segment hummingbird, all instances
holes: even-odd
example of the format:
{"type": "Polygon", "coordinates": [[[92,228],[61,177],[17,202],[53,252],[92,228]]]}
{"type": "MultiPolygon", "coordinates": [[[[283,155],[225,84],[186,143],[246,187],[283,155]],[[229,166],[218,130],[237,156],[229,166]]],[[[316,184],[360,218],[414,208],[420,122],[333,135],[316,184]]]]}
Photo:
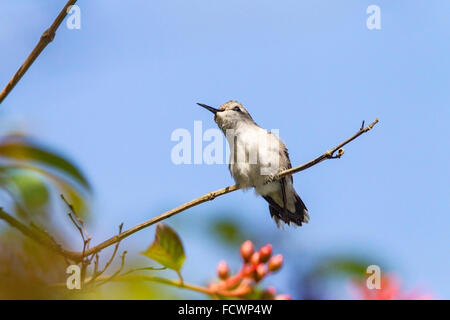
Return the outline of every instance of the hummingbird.
{"type": "Polygon", "coordinates": [[[234,100],[230,100],[222,105],[217,109],[202,103],[197,104],[213,113],[215,122],[225,135],[230,147],[229,171],[238,186],[243,189],[254,188],[255,192],[260,195],[268,202],[270,215],[275,221],[279,228],[281,222],[289,225],[292,223],[299,226],[309,221],[309,216],[305,204],[294,189],[292,176],[288,176],[278,179],[273,178],[278,172],[292,167],[286,146],[277,135],[258,126],[242,104],[234,100]]]}

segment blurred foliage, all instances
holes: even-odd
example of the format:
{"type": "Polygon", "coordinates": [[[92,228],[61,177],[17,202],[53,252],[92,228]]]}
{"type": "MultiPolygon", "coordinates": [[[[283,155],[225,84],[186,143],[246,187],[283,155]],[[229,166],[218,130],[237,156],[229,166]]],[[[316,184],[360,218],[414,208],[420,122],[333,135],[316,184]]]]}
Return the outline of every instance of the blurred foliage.
{"type": "Polygon", "coordinates": [[[216,220],[212,221],[210,230],[212,235],[216,237],[221,241],[227,244],[235,246],[239,245],[246,240],[248,236],[245,232],[237,222],[231,219],[227,218],[219,218],[216,220]]]}
{"type": "MultiPolygon", "coordinates": [[[[66,218],[62,211],[52,206],[52,199],[60,199],[54,196],[62,192],[84,220],[88,215],[88,199],[92,192],[90,184],[82,172],[63,155],[38,143],[30,137],[15,133],[0,138],[0,188],[12,200],[10,206],[19,219],[33,224],[37,221],[38,226],[53,236],[64,246],[73,247],[67,244],[69,240],[53,222],[50,218],[53,211],[57,213],[55,217],[66,218]]],[[[154,299],[183,297],[187,292],[154,283],[127,283],[119,282],[109,283],[89,292],[54,288],[52,284],[65,282],[67,262],[61,257],[25,237],[16,230],[9,228],[0,228],[0,299],[154,299]]],[[[320,286],[327,278],[343,275],[349,277],[363,277],[370,261],[354,256],[337,255],[321,259],[311,267],[305,267],[304,258],[294,259],[301,254],[296,247],[290,247],[296,254],[287,255],[288,263],[295,272],[288,275],[290,283],[295,284],[294,290],[298,290],[298,294],[293,293],[296,298],[321,298],[320,286]]],[[[281,245],[276,229],[272,231],[261,233],[233,218],[228,215],[217,215],[208,224],[209,232],[203,236],[214,238],[233,250],[246,239],[251,239],[256,243],[270,243],[281,245]]],[[[153,243],[141,254],[158,262],[164,266],[179,272],[184,263],[186,256],[181,240],[173,229],[163,224],[158,224],[153,243]]],[[[193,229],[196,225],[194,220],[189,219],[183,227],[193,229]]],[[[142,267],[142,262],[135,265],[127,261],[127,268],[142,267]]],[[[5,202],[1,206],[8,206],[5,202]]]]}
{"type": "Polygon", "coordinates": [[[359,257],[351,256],[335,256],[323,259],[319,262],[311,272],[312,276],[317,277],[326,277],[330,276],[341,275],[350,276],[358,278],[362,278],[366,276],[366,270],[368,266],[372,264],[369,260],[363,259],[359,257]]]}
{"type": "Polygon", "coordinates": [[[9,230],[1,232],[0,239],[0,299],[46,299],[63,298],[67,293],[63,294],[56,290],[51,290],[48,285],[50,283],[64,282],[66,277],[65,273],[66,265],[64,259],[52,251],[46,249],[34,241],[24,236],[15,230],[9,230]]]}
{"type": "MultiPolygon", "coordinates": [[[[65,195],[77,209],[83,218],[87,218],[88,208],[88,198],[92,191],[90,185],[82,172],[66,158],[60,154],[38,143],[32,138],[21,133],[3,135],[0,139],[0,189],[6,197],[2,197],[1,207],[7,207],[8,212],[15,215],[26,224],[41,231],[45,230],[65,246],[68,240],[61,230],[55,226],[55,220],[52,215],[55,210],[55,217],[66,218],[64,212],[52,203],[55,194],[61,193],[65,195]]],[[[65,281],[66,260],[26,237],[15,229],[9,228],[0,228],[0,299],[31,298],[35,299],[52,298],[64,298],[68,292],[62,293],[57,290],[49,290],[48,284],[65,281]]],[[[1,220],[0,227],[7,226],[1,220]]]]}
{"type": "Polygon", "coordinates": [[[91,192],[91,186],[81,171],[62,155],[43,146],[29,137],[19,133],[13,133],[0,138],[0,187],[12,198],[17,214],[23,218],[31,219],[35,216],[46,215],[49,211],[51,188],[55,188],[59,193],[63,193],[77,209],[82,217],[86,218],[88,210],[86,198],[91,192]]]}
{"type": "Polygon", "coordinates": [[[90,186],[87,180],[78,168],[77,168],[70,162],[59,154],[48,150],[34,141],[29,137],[17,133],[3,137],[0,141],[0,156],[16,160],[20,160],[28,162],[35,162],[43,164],[49,167],[66,174],[77,181],[85,188],[89,190],[90,186]]]}

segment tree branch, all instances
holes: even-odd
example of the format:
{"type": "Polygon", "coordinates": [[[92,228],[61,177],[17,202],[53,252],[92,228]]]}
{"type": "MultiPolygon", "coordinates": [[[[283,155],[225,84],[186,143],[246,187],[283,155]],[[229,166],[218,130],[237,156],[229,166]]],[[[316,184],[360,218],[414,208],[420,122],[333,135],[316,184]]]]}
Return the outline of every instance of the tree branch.
{"type": "Polygon", "coordinates": [[[215,292],[208,288],[184,282],[177,280],[168,279],[150,275],[144,275],[140,274],[132,275],[126,274],[128,275],[122,275],[112,278],[106,276],[102,276],[97,279],[97,281],[101,281],[98,286],[102,285],[107,282],[113,281],[117,282],[126,281],[145,281],[161,283],[171,286],[176,286],[174,287],[182,288],[206,294],[211,295],[215,294],[215,292]]]}
{"type": "MultiPolygon", "coordinates": [[[[176,214],[203,203],[215,199],[215,198],[240,189],[237,185],[232,185],[204,195],[198,198],[181,205],[158,216],[148,220],[113,237],[89,249],[84,255],[89,255],[96,253],[113,244],[143,229],[168,218],[176,214]]],[[[322,155],[311,161],[299,166],[281,172],[276,176],[279,178],[299,172],[309,168],[323,161],[324,160],[333,158],[334,153],[364,133],[372,129],[374,125],[379,121],[376,119],[368,126],[361,129],[355,134],[341,143],[333,149],[327,151],[322,155]]],[[[79,254],[71,257],[75,259],[80,259],[81,255],[79,254]]]]}
{"type": "Polygon", "coordinates": [[[57,243],[51,238],[48,235],[44,237],[41,233],[33,228],[27,226],[6,212],[0,206],[0,219],[6,221],[10,225],[18,230],[23,234],[34,240],[44,246],[58,253],[64,257],[73,260],[70,256],[74,256],[74,252],[63,249],[62,246],[57,243]]]}
{"type": "MultiPolygon", "coordinates": [[[[232,185],[206,194],[200,197],[181,205],[158,216],[148,220],[110,238],[101,243],[82,252],[77,252],[60,249],[59,247],[58,252],[74,261],[82,261],[84,257],[95,254],[108,247],[124,239],[141,230],[181,212],[205,202],[210,201],[218,197],[235,191],[241,189],[236,185],[232,185]]],[[[316,158],[306,163],[296,167],[279,172],[274,178],[277,179],[285,176],[294,174],[307,169],[325,160],[330,159],[339,158],[343,153],[343,147],[360,136],[364,133],[370,130],[378,123],[378,119],[375,119],[371,124],[366,127],[361,127],[361,129],[352,136],[333,148],[316,158]],[[339,154],[335,155],[336,151],[339,154]]],[[[19,228],[24,234],[30,236],[30,234],[24,232],[19,228]]],[[[3,219],[2,215],[0,215],[0,219],[3,219]]]]}
{"type": "Polygon", "coordinates": [[[75,4],[77,0],[69,0],[56,18],[52,24],[42,35],[38,43],[29,55],[25,61],[5,87],[0,94],[0,105],[6,97],[12,90],[40,54],[45,48],[54,38],[56,31],[66,16],[67,14],[67,9],[71,6],[75,4]]]}
{"type": "MultiPolygon", "coordinates": [[[[114,277],[101,276],[95,280],[98,281],[97,287],[110,282],[131,282],[135,281],[140,282],[144,281],[151,282],[161,283],[166,285],[189,290],[206,294],[213,297],[229,297],[238,298],[248,293],[250,287],[248,281],[251,279],[245,279],[243,285],[233,290],[229,290],[216,288],[205,287],[185,282],[181,280],[169,279],[151,275],[137,274],[129,275],[131,274],[124,274],[114,277]]],[[[58,283],[60,284],[54,285],[57,287],[63,287],[65,284],[58,283]]],[[[89,282],[92,279],[88,279],[89,282]]]]}

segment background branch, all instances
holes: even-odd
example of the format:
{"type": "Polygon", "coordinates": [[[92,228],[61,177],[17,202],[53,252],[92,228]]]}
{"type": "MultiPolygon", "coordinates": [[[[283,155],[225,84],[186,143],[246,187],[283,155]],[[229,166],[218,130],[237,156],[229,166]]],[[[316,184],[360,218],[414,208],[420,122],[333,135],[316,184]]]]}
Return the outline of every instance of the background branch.
{"type": "MultiPolygon", "coordinates": [[[[150,275],[146,275],[138,274],[134,275],[128,274],[118,276],[114,277],[102,276],[95,279],[100,283],[96,286],[100,286],[108,282],[113,281],[117,282],[128,281],[136,281],[140,282],[144,281],[162,283],[170,286],[174,286],[180,288],[188,289],[193,291],[200,292],[205,294],[212,295],[216,293],[208,288],[184,282],[177,280],[168,279],[150,275]]],[[[56,286],[65,286],[65,284],[59,284],[56,286]]],[[[87,281],[91,281],[88,278],[87,281]]]]}
{"type": "Polygon", "coordinates": [[[52,24],[42,35],[38,43],[29,55],[25,61],[5,87],[0,94],[0,105],[6,97],[12,90],[40,54],[45,48],[54,38],[56,31],[66,16],[67,14],[67,9],[71,6],[75,4],[77,0],[69,0],[56,18],[52,24]]]}
{"type": "Polygon", "coordinates": [[[0,206],[0,219],[5,221],[11,226],[15,228],[25,235],[39,243],[44,246],[58,253],[64,257],[71,259],[71,256],[73,256],[73,252],[63,249],[62,246],[55,242],[49,235],[43,236],[41,232],[36,230],[35,228],[31,228],[16,219],[11,215],[6,212],[0,206]]]}

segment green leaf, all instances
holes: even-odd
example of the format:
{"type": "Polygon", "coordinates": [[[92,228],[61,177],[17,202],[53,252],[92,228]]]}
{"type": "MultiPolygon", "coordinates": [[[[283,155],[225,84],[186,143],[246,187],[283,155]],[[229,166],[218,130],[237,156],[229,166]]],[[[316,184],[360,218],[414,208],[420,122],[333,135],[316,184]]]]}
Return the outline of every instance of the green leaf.
{"type": "Polygon", "coordinates": [[[140,253],[156,261],[162,265],[168,268],[176,271],[180,270],[185,260],[185,255],[183,246],[181,240],[176,232],[171,228],[163,223],[159,223],[156,228],[155,238],[153,242],[146,251],[140,253]]]}
{"type": "Polygon", "coordinates": [[[50,151],[39,145],[30,139],[22,136],[8,136],[0,141],[0,156],[16,160],[31,161],[36,161],[62,172],[66,174],[75,180],[88,190],[90,190],[90,186],[87,180],[78,168],[73,165],[64,157],[52,151],[50,151]]]}

